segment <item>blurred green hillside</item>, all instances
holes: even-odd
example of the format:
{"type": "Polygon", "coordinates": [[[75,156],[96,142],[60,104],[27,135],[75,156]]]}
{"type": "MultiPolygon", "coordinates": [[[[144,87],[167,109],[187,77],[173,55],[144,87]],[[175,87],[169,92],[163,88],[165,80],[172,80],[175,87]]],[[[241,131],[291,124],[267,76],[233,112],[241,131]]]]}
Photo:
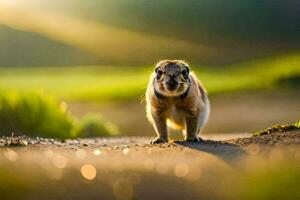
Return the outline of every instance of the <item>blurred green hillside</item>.
{"type": "MultiPolygon", "coordinates": [[[[123,101],[135,99],[136,100],[144,94],[150,74],[153,70],[153,66],[128,67],[108,66],[80,66],[76,67],[51,67],[37,68],[33,67],[15,68],[0,68],[0,87],[7,90],[28,91],[35,91],[49,93],[64,100],[73,101],[112,101],[123,101]]],[[[291,55],[280,56],[254,60],[230,65],[215,66],[197,65],[191,64],[191,68],[196,72],[198,76],[204,83],[210,95],[226,92],[246,90],[268,90],[283,86],[290,82],[289,88],[299,88],[300,66],[300,54],[289,54],[291,55]]]]}
{"type": "Polygon", "coordinates": [[[218,0],[211,1],[207,0],[202,1],[190,0],[183,1],[179,0],[125,0],[121,1],[91,0],[84,1],[74,0],[29,0],[25,1],[19,0],[2,0],[0,4],[0,66],[43,66],[100,64],[119,65],[134,65],[138,66],[153,63],[159,59],[166,58],[184,58],[195,63],[212,64],[220,64],[233,63],[249,59],[271,55],[297,51],[300,47],[299,29],[300,23],[299,11],[300,7],[298,0],[277,0],[273,1],[265,0],[224,1],[218,0]]]}

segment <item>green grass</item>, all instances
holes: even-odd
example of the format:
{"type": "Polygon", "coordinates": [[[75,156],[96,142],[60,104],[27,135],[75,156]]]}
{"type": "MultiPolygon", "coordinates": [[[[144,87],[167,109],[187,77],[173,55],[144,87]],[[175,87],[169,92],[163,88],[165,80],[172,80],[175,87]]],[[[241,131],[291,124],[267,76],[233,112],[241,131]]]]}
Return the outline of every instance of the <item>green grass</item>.
{"type": "Polygon", "coordinates": [[[89,114],[80,119],[78,119],[71,114],[64,102],[59,103],[52,97],[47,95],[41,94],[21,92],[2,92],[0,94],[0,135],[9,136],[17,135],[38,136],[56,138],[68,138],[106,136],[118,135],[118,128],[113,124],[104,120],[99,114],[89,114]]]}
{"type": "Polygon", "coordinates": [[[292,124],[282,125],[275,125],[270,128],[264,129],[266,130],[259,131],[254,133],[253,136],[260,136],[274,133],[275,132],[284,132],[288,131],[299,130],[300,128],[300,120],[292,124]]]}
{"type": "Polygon", "coordinates": [[[119,131],[117,127],[113,124],[104,120],[101,115],[97,114],[92,114],[90,113],[83,117],[78,123],[74,132],[76,134],[73,136],[82,138],[89,137],[95,137],[114,136],[119,135],[119,131]]]}
{"type": "MultiPolygon", "coordinates": [[[[58,67],[36,68],[31,67],[19,68],[0,68],[0,88],[5,90],[32,91],[44,92],[68,101],[92,101],[121,101],[134,99],[138,99],[145,91],[150,74],[153,70],[153,66],[129,67],[95,66],[79,66],[77,67],[58,67]]],[[[210,95],[224,92],[244,90],[263,89],[271,89],[278,86],[278,81],[283,78],[288,79],[290,76],[294,78],[300,76],[300,54],[294,54],[282,56],[272,57],[250,61],[224,66],[213,66],[191,65],[192,69],[194,70],[205,85],[210,95]]]]}
{"type": "Polygon", "coordinates": [[[32,94],[23,94],[1,92],[0,97],[0,135],[10,135],[13,133],[17,135],[28,134],[26,135],[35,136],[56,137],[66,138],[70,137],[73,125],[73,119],[66,111],[62,110],[57,102],[52,98],[44,95],[32,94]]]}

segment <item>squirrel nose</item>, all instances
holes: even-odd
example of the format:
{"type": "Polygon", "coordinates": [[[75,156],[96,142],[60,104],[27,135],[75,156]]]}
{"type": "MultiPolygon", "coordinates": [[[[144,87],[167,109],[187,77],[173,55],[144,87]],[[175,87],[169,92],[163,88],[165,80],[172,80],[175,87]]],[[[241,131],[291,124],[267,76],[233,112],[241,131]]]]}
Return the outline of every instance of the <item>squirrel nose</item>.
{"type": "Polygon", "coordinates": [[[175,79],[175,75],[169,75],[170,79],[174,81],[175,79]]]}
{"type": "Polygon", "coordinates": [[[168,89],[172,91],[173,90],[176,88],[177,84],[177,83],[174,78],[169,78],[171,79],[166,82],[167,86],[168,89]]]}
{"type": "Polygon", "coordinates": [[[169,84],[175,84],[176,83],[174,75],[172,78],[170,75],[170,79],[166,82],[169,84]]]}

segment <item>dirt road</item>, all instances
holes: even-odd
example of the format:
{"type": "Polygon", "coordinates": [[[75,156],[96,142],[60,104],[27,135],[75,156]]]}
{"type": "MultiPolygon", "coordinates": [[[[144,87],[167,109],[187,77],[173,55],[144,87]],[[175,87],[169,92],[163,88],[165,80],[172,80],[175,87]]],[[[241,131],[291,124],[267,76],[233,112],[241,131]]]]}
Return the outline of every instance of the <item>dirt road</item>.
{"type": "Polygon", "coordinates": [[[299,141],[300,131],[292,131],[283,133],[275,133],[271,136],[249,137],[245,134],[243,139],[223,138],[219,141],[208,139],[201,143],[191,143],[180,141],[174,141],[166,144],[154,145],[149,144],[149,138],[139,137],[104,138],[69,140],[62,142],[51,139],[38,138],[34,139],[25,138],[2,138],[0,142],[2,146],[0,150],[0,199],[60,199],[64,200],[69,199],[175,199],[249,199],[262,196],[270,198],[275,195],[285,194],[286,199],[298,198],[300,155],[299,141]],[[277,187],[276,182],[280,182],[280,187],[289,187],[288,194],[283,193],[277,187]],[[271,185],[272,190],[261,189],[262,193],[257,192],[257,188],[263,188],[271,185]],[[12,146],[18,144],[24,146],[12,146]]]}

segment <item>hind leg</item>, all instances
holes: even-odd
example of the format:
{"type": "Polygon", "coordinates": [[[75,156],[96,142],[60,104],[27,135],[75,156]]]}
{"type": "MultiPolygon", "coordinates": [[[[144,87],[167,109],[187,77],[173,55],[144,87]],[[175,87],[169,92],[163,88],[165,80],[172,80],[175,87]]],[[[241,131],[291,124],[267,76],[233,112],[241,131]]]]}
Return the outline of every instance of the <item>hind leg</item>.
{"type": "Polygon", "coordinates": [[[204,141],[200,136],[201,133],[203,129],[205,124],[206,124],[208,118],[209,112],[210,111],[204,110],[206,111],[201,112],[199,116],[198,126],[197,131],[197,135],[198,141],[204,141]]]}
{"type": "Polygon", "coordinates": [[[186,141],[195,142],[203,141],[199,136],[208,118],[209,110],[208,106],[207,108],[200,113],[197,117],[188,117],[186,120],[186,141]]]}

